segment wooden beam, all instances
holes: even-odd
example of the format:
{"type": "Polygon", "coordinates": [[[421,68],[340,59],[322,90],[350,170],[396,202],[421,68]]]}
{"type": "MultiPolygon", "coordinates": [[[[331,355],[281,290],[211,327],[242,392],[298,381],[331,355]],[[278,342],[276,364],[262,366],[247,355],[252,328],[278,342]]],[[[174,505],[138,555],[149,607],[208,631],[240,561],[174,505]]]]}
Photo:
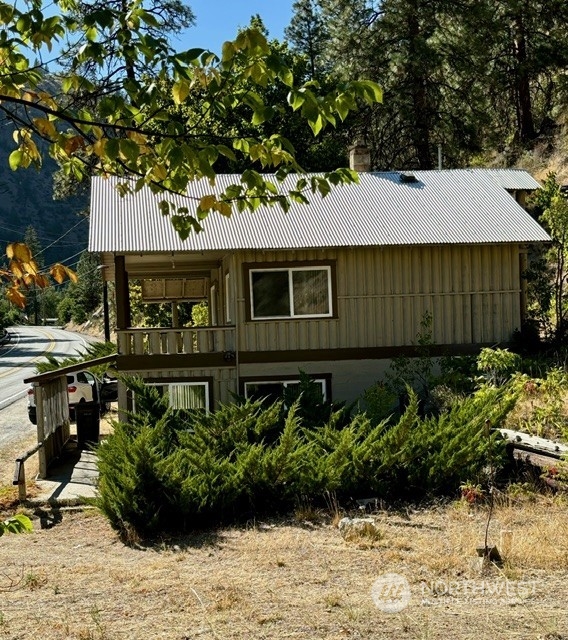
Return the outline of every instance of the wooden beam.
{"type": "Polygon", "coordinates": [[[115,255],[115,271],[116,293],[117,330],[125,329],[131,326],[131,316],[129,292],[128,279],[128,274],[125,265],[125,255],[115,255]]]}

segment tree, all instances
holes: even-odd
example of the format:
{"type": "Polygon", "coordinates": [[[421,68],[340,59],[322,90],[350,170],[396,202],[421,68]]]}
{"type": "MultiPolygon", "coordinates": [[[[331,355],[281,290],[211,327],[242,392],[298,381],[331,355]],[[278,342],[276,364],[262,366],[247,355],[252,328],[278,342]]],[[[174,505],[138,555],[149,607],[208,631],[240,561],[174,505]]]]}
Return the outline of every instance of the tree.
{"type": "Polygon", "coordinates": [[[562,192],[554,174],[549,174],[542,189],[535,193],[532,200],[533,212],[552,238],[552,245],[545,250],[544,259],[535,262],[528,274],[528,288],[533,304],[533,313],[540,322],[543,333],[554,338],[559,345],[564,342],[568,328],[568,308],[567,304],[568,290],[568,200],[562,192]]]}
{"type": "Polygon", "coordinates": [[[285,35],[294,50],[305,55],[308,61],[310,79],[321,80],[329,69],[329,64],[325,64],[325,49],[329,43],[329,34],[317,0],[297,0],[292,4],[293,16],[291,22],[285,30],[285,35]]]}
{"type": "MultiPolygon", "coordinates": [[[[286,211],[292,200],[306,201],[306,192],[326,194],[332,184],[357,181],[356,174],[343,167],[320,176],[298,176],[294,188],[286,190],[281,184],[291,172],[302,173],[291,143],[279,133],[258,137],[223,137],[202,130],[201,124],[211,113],[218,118],[245,104],[249,120],[254,126],[269,121],[282,105],[267,104],[255,90],[273,84],[288,87],[288,107],[300,113],[315,133],[346,118],[357,106],[358,99],[370,104],[381,100],[381,89],[371,81],[344,83],[322,96],[316,84],[295,84],[293,74],[279,55],[271,51],[265,37],[256,29],[243,30],[233,42],[225,42],[221,58],[200,48],[176,53],[163,35],[152,36],[147,29],[161,26],[154,15],[139,2],[128,5],[104,4],[77,20],[78,0],[62,0],[58,4],[61,15],[46,16],[42,0],[30,0],[30,6],[24,9],[0,0],[0,33],[3,54],[0,60],[0,113],[14,123],[17,148],[8,156],[11,169],[41,165],[42,157],[38,141],[42,139],[65,173],[80,180],[96,172],[135,177],[134,187],[127,181],[120,186],[122,194],[148,184],[154,191],[185,193],[189,181],[204,178],[211,183],[211,193],[175,211],[165,197],[160,206],[182,238],[201,229],[200,221],[213,211],[227,216],[236,210],[254,210],[263,203],[280,205],[286,211]],[[214,165],[219,157],[259,163],[262,170],[275,172],[271,179],[254,169],[243,170],[240,179],[220,193],[214,190],[216,172],[214,165]],[[51,51],[66,39],[81,45],[68,50],[68,71],[55,83],[46,76],[46,65],[40,60],[45,50],[51,51]],[[166,106],[172,101],[180,106],[199,89],[200,102],[194,108],[198,120],[170,120],[166,106]],[[132,73],[132,69],[143,69],[143,74],[132,73]],[[112,53],[112,69],[107,65],[112,53]],[[41,62],[31,62],[35,55],[41,62]]],[[[13,272],[9,266],[2,274],[11,281],[10,300],[21,305],[25,300],[21,287],[36,275],[30,252],[18,246],[20,267],[28,265],[32,271],[13,272]]],[[[57,274],[66,273],[65,268],[59,265],[57,274]]]]}
{"type": "MultiPolygon", "coordinates": [[[[168,113],[168,122],[185,123],[192,122],[199,135],[207,136],[214,135],[220,139],[264,139],[270,137],[272,131],[286,131],[288,141],[293,147],[296,160],[305,170],[312,172],[325,172],[346,164],[346,149],[350,141],[349,118],[314,137],[308,124],[299,111],[292,111],[281,106],[286,104],[289,88],[282,84],[268,84],[264,87],[258,87],[251,80],[247,81],[250,92],[254,92],[266,104],[274,105],[269,118],[258,122],[251,122],[248,104],[243,103],[226,112],[210,112],[204,115],[200,107],[203,99],[203,91],[198,87],[191,92],[183,104],[176,104],[172,98],[164,106],[168,113]]],[[[309,79],[310,75],[305,57],[291,50],[286,43],[274,39],[269,42],[270,50],[280,57],[296,79],[309,79]]],[[[261,173],[263,169],[261,158],[254,160],[241,156],[236,158],[219,157],[214,164],[215,171],[227,173],[240,173],[253,169],[261,173]]],[[[260,16],[254,16],[248,27],[256,29],[266,37],[269,36],[260,16]]],[[[320,86],[327,86],[326,81],[321,81],[320,86]]]]}
{"type": "Polygon", "coordinates": [[[97,255],[84,251],[81,255],[77,267],[77,282],[70,284],[65,295],[58,305],[58,315],[62,322],[67,322],[71,319],[78,323],[82,323],[101,305],[103,284],[99,267],[100,263],[97,255]]]}
{"type": "MultiPolygon", "coordinates": [[[[132,56],[124,61],[124,67],[121,71],[122,58],[121,50],[130,39],[128,24],[132,12],[139,6],[143,6],[147,18],[140,25],[140,37],[156,40],[172,34],[177,34],[195,24],[195,17],[191,8],[180,0],[152,0],[145,2],[137,2],[133,0],[77,0],[70,8],[70,15],[75,23],[93,23],[100,12],[111,8],[118,19],[101,24],[97,37],[98,42],[105,49],[105,77],[109,78],[110,72],[122,71],[129,78],[134,79],[152,71],[146,65],[146,60],[141,56],[132,56]]],[[[89,36],[81,33],[78,38],[72,36],[77,32],[72,31],[68,33],[69,41],[64,49],[62,59],[67,71],[75,71],[79,69],[96,83],[101,77],[97,63],[90,59],[83,59],[80,55],[80,50],[89,36]]]]}
{"type": "MultiPolygon", "coordinates": [[[[26,302],[26,312],[28,316],[33,318],[33,324],[38,325],[40,324],[41,291],[37,285],[32,282],[29,287],[29,291],[26,302]]],[[[35,258],[36,263],[41,272],[44,266],[39,238],[35,229],[31,224],[26,229],[24,236],[24,242],[29,248],[32,254],[35,258]]]]}
{"type": "Polygon", "coordinates": [[[466,12],[465,8],[447,0],[385,0],[381,4],[367,0],[319,0],[327,22],[331,40],[328,50],[335,61],[334,72],[344,78],[370,77],[380,81],[385,90],[385,109],[368,109],[361,120],[359,136],[371,145],[373,166],[382,170],[397,167],[434,169],[438,144],[444,144],[448,156],[455,147],[472,144],[464,121],[471,122],[468,113],[471,103],[461,86],[456,86],[453,75],[458,58],[457,49],[461,41],[457,34],[460,11],[466,12]]]}
{"type": "Polygon", "coordinates": [[[488,0],[483,3],[487,19],[481,26],[487,43],[493,43],[484,49],[487,59],[484,67],[487,71],[487,94],[494,112],[498,130],[502,132],[504,123],[510,138],[524,145],[530,144],[551,121],[563,82],[562,78],[568,65],[568,39],[565,27],[568,16],[568,6],[561,0],[532,1],[524,0],[488,0]]]}
{"type": "MultiPolygon", "coordinates": [[[[41,0],[33,0],[32,8],[27,12],[0,1],[0,28],[5,35],[4,56],[0,62],[0,110],[17,125],[17,149],[9,156],[12,169],[41,164],[37,138],[48,141],[50,153],[59,161],[65,172],[80,178],[89,175],[93,167],[101,173],[126,174],[137,178],[135,189],[149,184],[153,189],[184,193],[189,181],[202,178],[215,182],[214,162],[221,156],[259,161],[264,171],[275,171],[275,179],[269,180],[256,171],[244,171],[240,181],[221,193],[213,191],[190,206],[172,214],[172,222],[182,236],[200,228],[199,220],[213,211],[230,216],[233,202],[237,209],[254,209],[262,203],[279,204],[286,210],[291,198],[305,199],[304,190],[327,192],[329,184],[357,179],[345,168],[307,181],[302,176],[290,193],[279,190],[288,173],[301,171],[288,140],[278,133],[262,138],[220,139],[213,134],[204,136],[196,122],[170,122],[163,104],[170,99],[181,105],[198,86],[202,96],[198,109],[203,119],[212,113],[220,116],[245,103],[251,123],[258,124],[270,120],[278,105],[266,104],[252,88],[283,83],[289,90],[288,104],[308,121],[314,134],[346,117],[356,106],[357,97],[371,104],[382,98],[379,87],[371,82],[344,83],[328,95],[318,95],[315,84],[297,86],[290,70],[278,55],[271,51],[265,37],[256,29],[243,30],[234,41],[225,43],[221,59],[199,48],[180,53],[172,50],[164,37],[153,37],[146,33],[146,25],[156,26],[156,18],[140,4],[134,3],[125,14],[112,5],[96,10],[80,21],[73,20],[77,6],[76,0],[65,0],[59,4],[63,15],[45,17],[41,0]],[[70,70],[61,80],[61,91],[46,86],[42,66],[32,66],[26,48],[39,54],[41,47],[51,49],[68,36],[83,43],[72,55],[70,70]],[[118,32],[112,51],[115,69],[107,69],[109,46],[105,34],[118,32]],[[94,83],[91,70],[87,75],[78,72],[86,62],[101,75],[94,83]],[[143,60],[145,73],[137,77],[128,72],[143,60]]],[[[169,213],[169,204],[164,200],[163,213],[169,213]]]]}

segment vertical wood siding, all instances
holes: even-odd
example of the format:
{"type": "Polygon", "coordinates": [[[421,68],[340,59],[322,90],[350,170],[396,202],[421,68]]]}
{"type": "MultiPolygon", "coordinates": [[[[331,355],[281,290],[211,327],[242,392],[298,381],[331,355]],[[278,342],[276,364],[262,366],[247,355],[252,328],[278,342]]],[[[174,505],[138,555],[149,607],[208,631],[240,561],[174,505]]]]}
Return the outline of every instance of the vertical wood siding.
{"type": "Polygon", "coordinates": [[[457,246],[446,246],[319,250],[309,250],[286,252],[243,252],[237,261],[240,271],[237,275],[239,327],[239,350],[257,351],[379,347],[408,345],[415,341],[421,320],[428,311],[432,316],[433,339],[439,344],[461,344],[509,341],[514,330],[520,327],[520,292],[519,249],[517,245],[487,245],[457,246]],[[245,285],[241,265],[250,262],[316,261],[325,259],[336,260],[337,294],[337,319],[322,319],[245,322],[245,285]]]}

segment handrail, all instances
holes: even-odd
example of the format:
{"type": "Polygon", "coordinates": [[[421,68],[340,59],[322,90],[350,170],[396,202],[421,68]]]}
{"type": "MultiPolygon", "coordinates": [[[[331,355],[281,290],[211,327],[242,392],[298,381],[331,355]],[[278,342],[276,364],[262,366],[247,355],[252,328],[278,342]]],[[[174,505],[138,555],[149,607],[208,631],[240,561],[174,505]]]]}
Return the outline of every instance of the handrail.
{"type": "Polygon", "coordinates": [[[234,351],[234,344],[235,326],[207,326],[205,327],[182,327],[178,328],[164,327],[136,327],[117,330],[119,353],[123,355],[157,355],[223,353],[229,351],[234,351]]]}
{"type": "Polygon", "coordinates": [[[18,498],[20,502],[25,501],[27,497],[25,470],[24,464],[30,457],[36,453],[44,446],[44,442],[40,442],[23,454],[23,455],[16,458],[13,482],[13,486],[18,486],[18,498]]]}

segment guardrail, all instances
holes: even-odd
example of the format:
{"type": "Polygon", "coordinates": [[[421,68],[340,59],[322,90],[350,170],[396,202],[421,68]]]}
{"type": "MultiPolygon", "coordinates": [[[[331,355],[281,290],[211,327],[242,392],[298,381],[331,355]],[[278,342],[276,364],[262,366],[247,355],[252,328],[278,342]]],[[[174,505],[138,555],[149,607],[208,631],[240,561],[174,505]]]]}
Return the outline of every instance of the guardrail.
{"type": "Polygon", "coordinates": [[[40,442],[21,456],[16,458],[13,482],[13,486],[18,486],[18,498],[21,503],[27,499],[27,495],[25,471],[25,463],[29,458],[40,450],[44,446],[44,442],[40,442]]]}

